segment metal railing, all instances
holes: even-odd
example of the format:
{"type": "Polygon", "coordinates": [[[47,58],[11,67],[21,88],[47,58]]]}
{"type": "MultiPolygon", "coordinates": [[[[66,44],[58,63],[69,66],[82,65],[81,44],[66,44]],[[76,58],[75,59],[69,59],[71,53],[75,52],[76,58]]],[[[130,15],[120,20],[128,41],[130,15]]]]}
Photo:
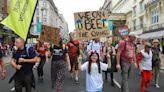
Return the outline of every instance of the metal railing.
{"type": "Polygon", "coordinates": [[[164,30],[164,23],[159,23],[161,24],[156,24],[145,28],[144,32],[155,31],[164,30]]]}
{"type": "Polygon", "coordinates": [[[143,30],[143,33],[151,32],[156,31],[164,30],[164,23],[159,23],[161,24],[157,24],[147,27],[146,28],[146,24],[142,24],[135,26],[134,26],[130,28],[129,27],[130,31],[143,30]]]}

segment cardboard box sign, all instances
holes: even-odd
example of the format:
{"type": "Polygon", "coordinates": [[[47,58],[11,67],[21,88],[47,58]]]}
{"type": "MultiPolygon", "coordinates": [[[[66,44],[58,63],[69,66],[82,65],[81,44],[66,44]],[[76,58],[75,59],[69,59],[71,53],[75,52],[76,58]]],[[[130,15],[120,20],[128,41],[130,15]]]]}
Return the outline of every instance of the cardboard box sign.
{"type": "Polygon", "coordinates": [[[41,42],[47,42],[58,46],[60,41],[60,29],[58,28],[48,26],[44,25],[43,24],[41,29],[43,30],[41,30],[40,39],[41,42]]]}
{"type": "Polygon", "coordinates": [[[99,37],[97,38],[109,36],[110,35],[106,33],[109,33],[106,31],[109,31],[108,22],[108,15],[106,11],[89,11],[87,12],[80,12],[74,13],[75,23],[75,25],[77,32],[78,35],[76,36],[80,39],[83,39],[84,34],[87,34],[86,38],[87,37],[92,38],[99,37]],[[94,33],[98,35],[96,37],[94,34],[94,33]]]}

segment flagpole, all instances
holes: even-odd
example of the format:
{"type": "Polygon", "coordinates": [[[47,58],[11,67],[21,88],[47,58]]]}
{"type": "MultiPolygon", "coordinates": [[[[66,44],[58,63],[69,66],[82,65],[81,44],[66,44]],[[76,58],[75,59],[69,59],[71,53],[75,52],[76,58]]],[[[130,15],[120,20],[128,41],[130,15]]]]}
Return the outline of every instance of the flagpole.
{"type": "Polygon", "coordinates": [[[28,34],[30,34],[30,29],[32,25],[33,20],[37,6],[39,2],[39,0],[37,0],[36,4],[32,17],[28,31],[28,32],[25,43],[27,43],[28,38],[28,34]]]}

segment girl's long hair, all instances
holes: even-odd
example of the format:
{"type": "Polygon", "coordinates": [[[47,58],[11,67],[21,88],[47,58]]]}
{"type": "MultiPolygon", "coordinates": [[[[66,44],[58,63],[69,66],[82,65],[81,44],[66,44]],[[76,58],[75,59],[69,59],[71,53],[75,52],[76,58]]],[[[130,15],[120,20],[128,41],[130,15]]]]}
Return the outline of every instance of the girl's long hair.
{"type": "Polygon", "coordinates": [[[92,62],[91,57],[95,54],[96,54],[98,58],[96,62],[98,66],[98,72],[101,73],[101,69],[100,64],[99,54],[97,53],[91,53],[90,57],[89,55],[89,60],[88,71],[89,75],[91,72],[91,68],[92,62]]]}

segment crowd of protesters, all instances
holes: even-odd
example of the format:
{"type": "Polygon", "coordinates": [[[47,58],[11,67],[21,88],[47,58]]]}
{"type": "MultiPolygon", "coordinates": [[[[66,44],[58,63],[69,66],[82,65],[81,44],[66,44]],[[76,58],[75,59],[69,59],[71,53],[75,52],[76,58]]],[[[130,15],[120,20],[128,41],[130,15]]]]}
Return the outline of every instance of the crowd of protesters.
{"type": "MultiPolygon", "coordinates": [[[[112,37],[107,37],[105,42],[100,42],[100,39],[96,38],[91,40],[78,40],[74,39],[74,34],[70,32],[70,41],[64,44],[61,38],[58,45],[51,44],[44,42],[39,41],[35,46],[31,46],[25,45],[25,41],[23,39],[19,38],[16,39],[14,48],[12,51],[11,66],[16,70],[15,74],[11,77],[10,82],[14,81],[14,88],[15,92],[22,92],[22,88],[25,87],[27,92],[31,92],[32,87],[35,88],[35,78],[33,72],[35,70],[37,70],[38,76],[38,81],[43,83],[44,77],[44,66],[47,61],[51,58],[51,81],[52,89],[55,89],[55,92],[62,92],[64,85],[66,67],[70,74],[71,78],[75,81],[75,84],[79,85],[79,71],[86,71],[86,92],[102,92],[103,88],[103,78],[102,74],[105,73],[105,80],[108,80],[108,74],[110,74],[111,86],[115,86],[114,78],[114,74],[121,70],[121,76],[122,80],[121,87],[121,92],[130,92],[128,80],[129,79],[132,67],[136,68],[141,76],[140,92],[145,92],[145,88],[149,87],[150,80],[151,82],[154,76],[154,84],[156,88],[160,88],[159,81],[160,68],[161,64],[160,55],[164,49],[162,42],[160,46],[160,41],[157,39],[155,39],[151,42],[148,40],[138,38],[138,36],[132,32],[128,36],[128,40],[113,41],[112,37]]],[[[0,45],[1,49],[0,50],[0,70],[1,78],[5,80],[6,74],[6,70],[4,61],[3,56],[10,54],[10,46],[6,44],[7,45],[0,45]]]]}

